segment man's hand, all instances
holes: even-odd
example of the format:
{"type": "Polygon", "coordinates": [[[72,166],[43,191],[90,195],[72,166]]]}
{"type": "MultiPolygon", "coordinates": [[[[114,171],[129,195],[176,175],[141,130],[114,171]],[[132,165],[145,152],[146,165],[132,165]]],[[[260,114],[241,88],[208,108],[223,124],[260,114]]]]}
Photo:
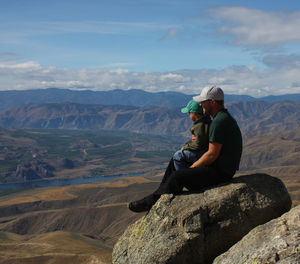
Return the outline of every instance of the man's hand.
{"type": "Polygon", "coordinates": [[[210,144],[209,142],[209,147],[208,151],[203,154],[196,162],[192,164],[191,168],[195,168],[200,166],[209,165],[213,163],[219,156],[222,148],[222,144],[215,142],[211,142],[210,144]]]}
{"type": "Polygon", "coordinates": [[[196,136],[194,135],[192,135],[192,141],[195,141],[196,140],[196,136]]]}

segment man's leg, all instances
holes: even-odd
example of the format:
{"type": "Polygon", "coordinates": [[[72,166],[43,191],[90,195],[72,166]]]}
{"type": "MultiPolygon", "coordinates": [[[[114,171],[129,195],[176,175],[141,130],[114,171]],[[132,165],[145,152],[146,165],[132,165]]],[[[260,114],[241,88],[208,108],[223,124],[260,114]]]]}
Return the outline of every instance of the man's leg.
{"type": "Polygon", "coordinates": [[[176,168],[174,166],[174,162],[173,158],[171,158],[164,174],[164,176],[161,182],[161,184],[165,182],[174,171],[176,171],[176,168]]]}
{"type": "MultiPolygon", "coordinates": [[[[150,210],[153,204],[158,200],[160,196],[151,194],[143,198],[143,199],[131,202],[130,202],[128,206],[131,211],[138,212],[142,212],[150,210]]],[[[173,158],[171,158],[167,167],[160,185],[164,184],[168,179],[172,173],[176,171],[174,164],[173,158]]]]}
{"type": "Polygon", "coordinates": [[[177,171],[173,172],[164,182],[160,184],[159,188],[152,194],[140,200],[129,203],[129,209],[135,212],[141,212],[150,210],[151,208],[160,197],[162,194],[171,193],[176,194],[180,194],[185,186],[189,191],[198,191],[206,187],[212,186],[221,183],[225,181],[215,168],[206,166],[201,167],[184,169],[177,171]]]}
{"type": "Polygon", "coordinates": [[[153,193],[156,195],[161,195],[166,193],[170,193],[177,194],[181,193],[184,187],[191,191],[197,191],[207,187],[215,185],[220,183],[224,181],[222,177],[214,167],[206,166],[202,166],[197,168],[189,168],[180,170],[175,172],[167,179],[165,183],[161,184],[158,189],[153,193]]]}

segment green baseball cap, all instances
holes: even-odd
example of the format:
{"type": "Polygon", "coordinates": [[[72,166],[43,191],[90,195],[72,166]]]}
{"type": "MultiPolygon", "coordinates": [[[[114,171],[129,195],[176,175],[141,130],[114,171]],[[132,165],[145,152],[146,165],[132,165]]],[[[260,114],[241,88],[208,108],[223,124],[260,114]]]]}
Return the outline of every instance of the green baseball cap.
{"type": "Polygon", "coordinates": [[[199,103],[193,100],[191,100],[187,105],[187,106],[181,109],[181,112],[184,113],[190,113],[190,112],[194,113],[198,113],[203,114],[203,111],[202,106],[199,105],[199,103]]]}

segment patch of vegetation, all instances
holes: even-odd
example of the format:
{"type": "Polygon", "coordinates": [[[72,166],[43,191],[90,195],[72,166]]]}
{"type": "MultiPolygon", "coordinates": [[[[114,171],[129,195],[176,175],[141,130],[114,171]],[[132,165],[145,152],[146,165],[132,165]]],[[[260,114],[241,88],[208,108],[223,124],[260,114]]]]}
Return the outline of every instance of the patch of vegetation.
{"type": "Polygon", "coordinates": [[[115,158],[107,160],[106,160],[103,162],[106,166],[111,167],[119,167],[123,165],[133,164],[134,162],[127,159],[125,159],[121,157],[119,158],[115,158]]]}
{"type": "Polygon", "coordinates": [[[98,158],[102,158],[106,156],[106,154],[104,150],[102,149],[104,148],[91,148],[86,150],[87,156],[90,159],[98,158]]]}
{"type": "Polygon", "coordinates": [[[110,174],[122,172],[129,173],[133,170],[131,164],[138,162],[140,167],[144,165],[148,166],[160,164],[169,160],[170,154],[172,154],[179,144],[168,137],[138,134],[124,131],[95,131],[73,130],[47,129],[19,129],[1,130],[3,132],[0,136],[0,147],[3,151],[0,154],[0,172],[0,183],[11,179],[18,181],[15,174],[15,170],[8,176],[4,170],[14,168],[19,164],[26,162],[30,163],[35,160],[47,163],[56,168],[55,176],[60,178],[60,170],[71,169],[75,169],[77,177],[84,177],[91,174],[96,176],[105,174],[109,170],[110,174]],[[66,168],[61,165],[63,159],[68,159],[75,162],[75,168],[66,168]],[[90,164],[97,165],[100,161],[103,168],[91,171],[90,164]],[[6,138],[12,139],[7,142],[6,138]]]}
{"type": "Polygon", "coordinates": [[[104,175],[105,170],[100,168],[95,168],[97,169],[91,169],[90,172],[90,176],[93,177],[99,177],[104,175]]]}
{"type": "Polygon", "coordinates": [[[153,152],[147,151],[136,151],[135,157],[138,158],[146,159],[151,158],[153,158],[153,152]]]}
{"type": "Polygon", "coordinates": [[[169,157],[170,158],[173,153],[172,151],[167,151],[167,150],[165,151],[136,151],[136,155],[135,156],[136,158],[149,159],[156,157],[167,158],[169,157]]]}
{"type": "Polygon", "coordinates": [[[10,161],[11,160],[0,160],[0,168],[4,169],[9,168],[15,168],[17,166],[18,162],[14,160],[10,161]]]}
{"type": "Polygon", "coordinates": [[[102,150],[104,153],[104,155],[108,155],[123,154],[130,152],[132,149],[132,145],[128,142],[123,142],[123,143],[116,145],[110,146],[102,149],[102,150]]]}

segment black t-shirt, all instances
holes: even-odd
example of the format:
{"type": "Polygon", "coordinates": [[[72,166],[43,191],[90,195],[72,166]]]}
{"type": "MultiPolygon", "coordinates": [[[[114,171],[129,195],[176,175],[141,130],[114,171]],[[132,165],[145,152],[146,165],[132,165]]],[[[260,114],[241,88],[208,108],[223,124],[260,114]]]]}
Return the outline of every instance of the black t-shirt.
{"type": "Polygon", "coordinates": [[[233,176],[237,169],[238,171],[242,152],[242,137],[241,132],[237,123],[235,119],[228,113],[227,109],[223,109],[217,113],[212,122],[209,129],[209,142],[214,142],[222,144],[222,148],[219,156],[215,162],[218,169],[225,173],[226,175],[233,176]]]}

